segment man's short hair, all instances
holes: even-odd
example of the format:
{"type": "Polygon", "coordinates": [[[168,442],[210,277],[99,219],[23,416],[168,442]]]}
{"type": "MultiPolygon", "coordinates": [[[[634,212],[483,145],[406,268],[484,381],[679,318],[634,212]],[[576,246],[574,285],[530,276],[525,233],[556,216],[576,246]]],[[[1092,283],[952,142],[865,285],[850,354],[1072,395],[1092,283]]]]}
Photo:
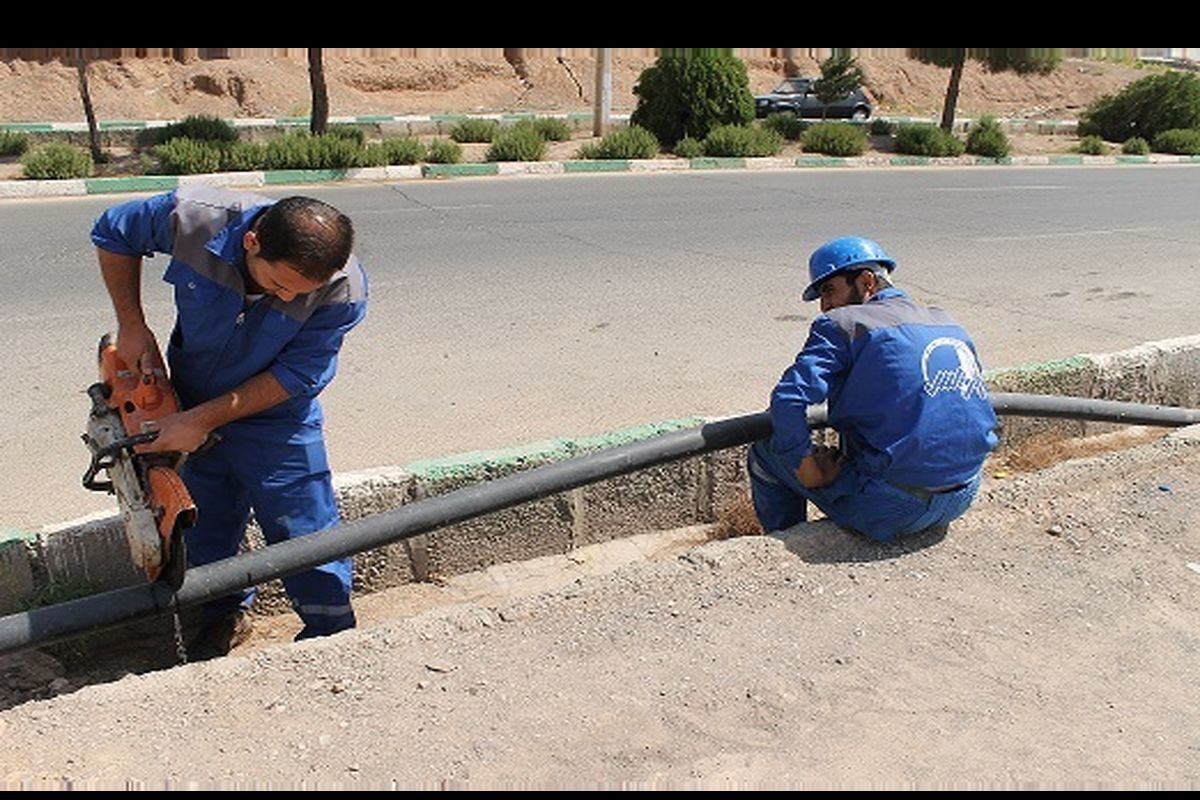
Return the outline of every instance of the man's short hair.
{"type": "Polygon", "coordinates": [[[281,199],[265,211],[256,221],[254,227],[261,248],[259,256],[269,262],[284,261],[295,267],[300,274],[309,279],[323,284],[336,272],[344,267],[351,253],[354,233],[351,221],[347,216],[328,204],[310,197],[294,196],[281,199]]]}

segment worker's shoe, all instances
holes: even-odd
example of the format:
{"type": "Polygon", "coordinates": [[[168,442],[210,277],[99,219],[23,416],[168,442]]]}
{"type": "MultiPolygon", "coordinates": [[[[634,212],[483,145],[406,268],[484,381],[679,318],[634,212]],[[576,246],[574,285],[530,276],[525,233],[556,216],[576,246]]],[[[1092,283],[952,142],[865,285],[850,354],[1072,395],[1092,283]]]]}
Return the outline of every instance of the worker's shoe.
{"type": "Polygon", "coordinates": [[[246,612],[239,610],[220,618],[204,624],[186,647],[189,661],[203,661],[226,655],[235,647],[248,639],[252,631],[252,624],[246,612]]]}

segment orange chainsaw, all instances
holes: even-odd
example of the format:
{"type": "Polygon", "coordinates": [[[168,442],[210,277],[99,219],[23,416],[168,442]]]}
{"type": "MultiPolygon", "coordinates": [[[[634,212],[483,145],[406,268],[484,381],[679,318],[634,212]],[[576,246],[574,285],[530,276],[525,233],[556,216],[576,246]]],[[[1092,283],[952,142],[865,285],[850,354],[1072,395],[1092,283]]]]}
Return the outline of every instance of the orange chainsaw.
{"type": "Polygon", "coordinates": [[[150,581],[163,580],[176,590],[182,585],[186,564],[183,532],[196,522],[196,508],[178,472],[185,455],[181,453],[137,453],[135,447],[155,439],[157,432],[143,432],[143,424],[178,412],[178,398],[163,371],[143,375],[129,368],[119,357],[108,333],[100,339],[98,353],[100,380],[87,390],[92,406],[83,440],[91,452],[91,462],[82,480],[87,489],[116,494],[133,563],[144,571],[150,581]],[[107,470],[109,480],[97,480],[100,470],[107,470]]]}

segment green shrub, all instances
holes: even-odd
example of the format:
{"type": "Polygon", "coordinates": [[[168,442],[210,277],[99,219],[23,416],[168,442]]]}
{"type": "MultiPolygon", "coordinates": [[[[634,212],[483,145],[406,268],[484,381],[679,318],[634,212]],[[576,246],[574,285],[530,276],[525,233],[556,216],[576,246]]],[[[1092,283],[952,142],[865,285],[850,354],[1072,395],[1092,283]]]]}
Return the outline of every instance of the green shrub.
{"type": "Polygon", "coordinates": [[[195,140],[188,138],[173,138],[153,149],[153,156],[157,160],[160,170],[166,174],[204,174],[217,172],[221,169],[222,155],[220,146],[212,142],[195,140]]]}
{"type": "Polygon", "coordinates": [[[366,146],[366,135],[364,130],[356,125],[348,124],[335,124],[328,127],[325,135],[338,138],[346,139],[354,142],[360,146],[366,146]]]}
{"type": "Polygon", "coordinates": [[[675,144],[673,151],[678,157],[690,159],[702,157],[704,153],[704,148],[703,143],[691,137],[684,137],[675,144]]]}
{"type": "Polygon", "coordinates": [[[762,122],[763,127],[774,131],[788,141],[797,141],[803,133],[806,126],[793,112],[777,112],[768,115],[762,122]]]}
{"type": "Polygon", "coordinates": [[[1010,145],[1007,137],[996,118],[989,116],[983,116],[972,125],[968,133],[965,145],[966,152],[975,155],[999,159],[1007,157],[1010,150],[1010,145]]]}
{"type": "Polygon", "coordinates": [[[227,145],[221,148],[221,171],[254,171],[263,169],[265,165],[266,148],[263,144],[245,141],[239,141],[227,145]]]}
{"type": "Polygon", "coordinates": [[[462,145],[449,139],[433,139],[425,153],[425,160],[431,164],[456,164],[462,160],[462,145]]]}
{"type": "Polygon", "coordinates": [[[928,123],[898,125],[895,140],[895,147],[897,151],[904,154],[937,157],[961,155],[964,150],[964,144],[951,134],[946,132],[936,125],[928,123]]]}
{"type": "Polygon", "coordinates": [[[92,173],[94,165],[90,154],[85,150],[61,143],[50,143],[26,152],[21,160],[25,177],[32,179],[61,179],[89,177],[92,173]]]}
{"type": "Polygon", "coordinates": [[[453,141],[461,143],[481,143],[492,142],[500,130],[500,124],[493,120],[472,118],[468,118],[457,123],[452,127],[449,135],[453,141]]]}
{"type": "Polygon", "coordinates": [[[894,123],[877,117],[869,123],[869,132],[873,135],[892,135],[895,131],[896,127],[894,123]]]}
{"type": "Polygon", "coordinates": [[[23,154],[28,150],[29,144],[28,136],[22,133],[6,131],[0,131],[0,156],[19,156],[23,154]]]}
{"type": "Polygon", "coordinates": [[[543,138],[549,141],[569,141],[572,137],[572,130],[565,120],[557,118],[548,117],[536,119],[533,124],[543,138]]]}
{"type": "Polygon", "coordinates": [[[426,157],[426,147],[419,139],[409,136],[404,137],[386,138],[382,143],[385,156],[385,163],[392,165],[411,165],[424,161],[426,157]]]}
{"type": "Polygon", "coordinates": [[[745,65],[726,51],[694,50],[686,53],[666,52],[641,73],[633,91],[639,100],[629,122],[651,131],[663,146],[672,147],[686,135],[702,140],[714,128],[721,125],[746,125],[754,119],[754,102],[745,65]]]}
{"type": "Polygon", "coordinates": [[[148,128],[138,133],[137,143],[142,146],[156,146],[178,138],[184,138],[196,141],[231,143],[238,140],[238,132],[232,125],[219,117],[208,115],[192,115],[179,122],[169,124],[161,128],[148,128]]]}
{"type": "Polygon", "coordinates": [[[863,153],[867,145],[867,137],[864,129],[860,126],[837,122],[823,122],[812,126],[805,131],[802,140],[802,149],[807,152],[815,152],[835,156],[857,156],[863,153]]]}
{"type": "Polygon", "coordinates": [[[1105,155],[1109,153],[1109,147],[1100,136],[1094,135],[1088,135],[1081,138],[1080,142],[1076,149],[1078,153],[1089,155],[1105,155]]]}
{"type": "Polygon", "coordinates": [[[705,156],[713,157],[759,157],[776,155],[783,147],[784,139],[775,131],[759,127],[751,127],[743,125],[723,125],[712,129],[703,142],[705,156]]]}
{"type": "Polygon", "coordinates": [[[497,133],[485,156],[485,161],[539,161],[545,156],[546,142],[532,124],[518,124],[497,133]]]}
{"type": "Polygon", "coordinates": [[[581,145],[577,150],[574,158],[577,160],[594,160],[600,158],[599,142],[590,142],[581,145]]]}
{"type": "Polygon", "coordinates": [[[1189,155],[1200,155],[1200,129],[1172,129],[1161,132],[1153,138],[1153,148],[1154,152],[1189,155]]]}
{"type": "Polygon", "coordinates": [[[362,167],[377,167],[389,165],[389,155],[385,146],[381,143],[372,143],[364,146],[361,150],[357,166],[362,167]]]}
{"type": "Polygon", "coordinates": [[[368,163],[366,150],[352,140],[333,136],[312,136],[304,132],[289,134],[271,141],[266,146],[264,168],[270,170],[297,169],[343,169],[364,166],[368,163]]]}
{"type": "Polygon", "coordinates": [[[1140,137],[1131,137],[1122,144],[1122,152],[1127,155],[1145,155],[1150,153],[1150,144],[1144,139],[1140,137]]]}
{"type": "Polygon", "coordinates": [[[645,129],[637,126],[631,126],[610,132],[598,143],[592,143],[581,147],[579,157],[593,159],[652,159],[659,153],[659,144],[654,135],[645,129]]]}
{"type": "Polygon", "coordinates": [[[1107,95],[1092,103],[1081,116],[1079,130],[1080,136],[1097,135],[1108,141],[1124,141],[1131,137],[1139,137],[1151,141],[1161,132],[1169,130],[1200,127],[1200,75],[1178,72],[1167,72],[1145,77],[1131,83],[1115,95],[1107,95]]]}

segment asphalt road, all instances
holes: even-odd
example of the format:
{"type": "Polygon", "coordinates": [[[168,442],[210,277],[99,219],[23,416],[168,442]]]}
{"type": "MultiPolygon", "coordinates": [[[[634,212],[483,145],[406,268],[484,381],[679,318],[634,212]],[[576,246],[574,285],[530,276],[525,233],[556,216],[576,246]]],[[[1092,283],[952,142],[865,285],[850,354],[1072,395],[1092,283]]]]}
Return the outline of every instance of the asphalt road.
{"type": "MultiPolygon", "coordinates": [[[[371,275],[371,312],[344,347],[339,377],[324,394],[334,470],[351,470],[567,436],[584,436],[668,418],[760,411],[774,382],[801,345],[816,308],[799,300],[808,252],[828,238],[855,232],[879,240],[899,262],[896,281],[918,298],[948,308],[973,333],[986,367],[1012,366],[1195,333],[1200,285],[1200,171],[1191,166],[745,171],[406,182],[392,185],[316,186],[265,192],[273,196],[304,192],[331,201],[355,219],[360,253],[371,275]]],[[[87,456],[81,441],[97,339],[114,325],[87,234],[99,211],[130,196],[0,202],[5,286],[0,307],[8,344],[9,405],[1,420],[0,528],[31,529],[113,506],[110,499],[79,487],[87,456]]],[[[146,263],[145,302],[162,340],[169,334],[172,312],[159,257],[146,263]]]]}

